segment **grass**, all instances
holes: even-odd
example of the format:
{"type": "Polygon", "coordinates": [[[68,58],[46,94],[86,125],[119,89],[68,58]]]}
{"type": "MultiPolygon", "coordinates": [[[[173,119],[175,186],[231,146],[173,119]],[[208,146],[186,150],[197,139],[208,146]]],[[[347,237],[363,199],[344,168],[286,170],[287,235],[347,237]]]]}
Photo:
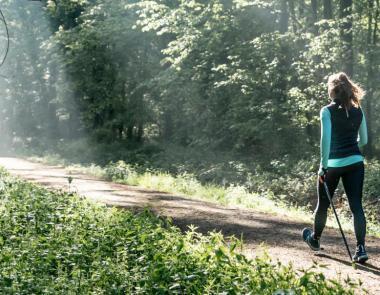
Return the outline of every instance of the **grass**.
{"type": "Polygon", "coordinates": [[[0,293],[5,294],[272,294],[276,293],[301,294],[354,294],[357,285],[348,279],[344,288],[339,281],[326,279],[321,273],[316,272],[317,265],[305,270],[295,270],[291,267],[271,262],[267,256],[250,260],[240,253],[242,246],[241,241],[234,239],[227,243],[219,233],[212,233],[206,236],[198,233],[192,228],[186,233],[182,233],[167,220],[156,217],[148,211],[137,214],[91,202],[77,196],[61,192],[53,192],[38,186],[10,177],[5,171],[0,171],[0,293]]]}
{"type": "Polygon", "coordinates": [[[40,163],[54,165],[59,165],[63,167],[70,173],[82,173],[94,176],[104,180],[112,181],[117,183],[143,187],[149,189],[176,194],[195,199],[211,201],[223,205],[237,206],[254,209],[266,213],[284,215],[306,221],[312,220],[305,216],[305,211],[299,208],[289,207],[284,203],[272,200],[255,193],[249,193],[243,186],[230,186],[226,188],[217,185],[209,184],[204,185],[197,181],[193,175],[185,173],[175,177],[168,173],[156,171],[139,171],[132,166],[121,161],[105,168],[94,164],[87,166],[76,164],[71,164],[57,155],[51,155],[44,157],[29,157],[28,160],[40,163]]]}
{"type": "MultiPolygon", "coordinates": [[[[30,160],[37,162],[48,164],[60,165],[66,168],[69,173],[74,172],[89,174],[98,177],[102,179],[124,184],[139,186],[149,189],[161,191],[184,196],[194,199],[210,201],[222,205],[253,209],[263,213],[273,214],[282,216],[286,216],[298,221],[309,223],[313,223],[313,214],[311,210],[301,207],[292,206],[280,200],[270,196],[271,192],[264,193],[254,193],[248,192],[244,186],[232,185],[225,187],[219,185],[207,184],[201,184],[193,175],[185,173],[175,176],[165,172],[157,171],[141,170],[139,167],[128,164],[122,161],[111,164],[104,168],[94,164],[89,166],[73,165],[64,160],[57,155],[43,157],[31,157],[30,160]]],[[[343,229],[348,232],[353,232],[353,224],[351,219],[338,212],[343,229]]],[[[367,226],[368,233],[376,237],[380,237],[380,224],[373,222],[368,222],[367,226]]],[[[334,228],[338,228],[338,225],[331,211],[328,218],[328,225],[334,228]]]]}

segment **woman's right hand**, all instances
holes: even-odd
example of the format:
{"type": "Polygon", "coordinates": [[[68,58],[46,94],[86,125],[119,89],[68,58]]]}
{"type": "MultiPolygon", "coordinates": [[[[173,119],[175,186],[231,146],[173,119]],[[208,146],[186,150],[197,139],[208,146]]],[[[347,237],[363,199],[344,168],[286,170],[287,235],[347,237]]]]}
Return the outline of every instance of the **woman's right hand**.
{"type": "Polygon", "coordinates": [[[318,178],[320,183],[323,184],[325,180],[325,177],[327,173],[327,169],[322,167],[321,167],[318,172],[319,177],[318,178]]]}

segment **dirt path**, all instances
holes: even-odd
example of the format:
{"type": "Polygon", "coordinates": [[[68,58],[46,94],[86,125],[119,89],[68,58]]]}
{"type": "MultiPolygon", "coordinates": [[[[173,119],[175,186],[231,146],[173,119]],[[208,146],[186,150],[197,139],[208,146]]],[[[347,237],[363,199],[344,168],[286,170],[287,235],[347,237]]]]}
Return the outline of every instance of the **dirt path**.
{"type": "MultiPolygon", "coordinates": [[[[217,205],[209,202],[187,199],[183,197],[155,191],[149,191],[141,188],[124,185],[120,185],[98,180],[87,175],[79,174],[70,174],[74,179],[72,186],[78,193],[96,201],[100,201],[112,205],[130,208],[139,208],[149,206],[156,212],[162,215],[172,217],[175,224],[185,230],[189,224],[195,225],[204,233],[214,229],[222,231],[225,236],[235,235],[239,237],[243,234],[245,245],[245,254],[251,257],[262,251],[262,242],[274,260],[278,259],[283,263],[291,263],[298,269],[311,267],[313,260],[328,266],[318,269],[330,278],[345,277],[349,276],[353,279],[361,279],[365,288],[372,294],[380,294],[380,239],[368,237],[367,242],[367,249],[371,259],[369,263],[354,270],[347,261],[347,255],[338,232],[334,229],[326,229],[322,242],[326,252],[321,256],[314,255],[302,241],[300,234],[303,227],[311,225],[295,221],[287,217],[264,214],[255,211],[217,205]]],[[[38,164],[15,158],[0,158],[0,164],[13,174],[48,187],[59,189],[68,189],[68,173],[64,168],[38,164]]],[[[352,249],[354,249],[354,238],[351,234],[347,236],[352,249]]]]}

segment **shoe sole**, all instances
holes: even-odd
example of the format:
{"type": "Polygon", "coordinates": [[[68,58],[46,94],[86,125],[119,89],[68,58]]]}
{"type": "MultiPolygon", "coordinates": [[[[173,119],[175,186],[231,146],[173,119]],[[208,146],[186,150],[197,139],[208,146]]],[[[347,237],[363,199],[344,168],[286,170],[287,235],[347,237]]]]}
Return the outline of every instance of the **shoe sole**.
{"type": "Polygon", "coordinates": [[[306,236],[306,232],[311,232],[313,231],[309,228],[305,228],[302,233],[303,238],[304,242],[308,245],[310,249],[316,252],[320,251],[321,249],[320,247],[318,248],[313,247],[306,238],[307,234],[306,236]]]}
{"type": "Polygon", "coordinates": [[[363,264],[368,260],[368,256],[366,255],[361,256],[358,257],[358,258],[352,260],[357,263],[363,264]]]}

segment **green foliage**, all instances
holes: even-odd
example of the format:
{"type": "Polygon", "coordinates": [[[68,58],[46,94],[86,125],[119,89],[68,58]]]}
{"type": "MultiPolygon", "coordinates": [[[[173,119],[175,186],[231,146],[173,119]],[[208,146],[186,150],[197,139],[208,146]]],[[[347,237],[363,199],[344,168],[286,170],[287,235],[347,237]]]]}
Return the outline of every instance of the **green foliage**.
{"type": "MultiPolygon", "coordinates": [[[[1,82],[6,92],[0,101],[4,114],[0,128],[9,136],[8,141],[13,145],[29,148],[39,145],[42,150],[60,140],[77,140],[87,135],[97,144],[122,144],[155,140],[217,151],[232,151],[240,156],[259,154],[268,161],[286,155],[291,155],[298,161],[297,149],[310,150],[318,144],[318,115],[320,107],[327,103],[326,79],[329,74],[341,70],[341,65],[347,63],[341,49],[347,48],[340,28],[349,20],[341,18],[332,10],[328,19],[322,18],[322,10],[302,1],[251,1],[223,0],[201,1],[197,0],[149,1],[118,0],[114,1],[65,0],[61,1],[42,1],[45,8],[30,4],[19,10],[20,3],[5,1],[4,8],[11,18],[10,29],[14,34],[10,63],[6,69],[12,78],[1,82]]],[[[352,17],[354,38],[352,47],[359,58],[352,60],[358,80],[368,88],[369,97],[365,105],[373,124],[369,124],[371,132],[377,132],[376,115],[377,104],[371,100],[378,90],[374,71],[378,53],[376,41],[377,28],[368,22],[376,17],[363,1],[354,6],[352,17]]],[[[370,142],[372,150],[378,145],[375,140],[370,142]]]]}
{"type": "Polygon", "coordinates": [[[380,201],[380,183],[379,179],[380,173],[380,163],[377,161],[372,161],[367,165],[368,169],[366,171],[365,181],[364,185],[363,200],[364,206],[371,220],[373,220],[378,223],[380,222],[380,205],[379,207],[380,201]]]}
{"type": "MultiPolygon", "coordinates": [[[[236,152],[241,155],[259,154],[268,159],[292,153],[298,148],[311,149],[317,144],[318,133],[317,122],[319,108],[328,101],[325,84],[327,75],[340,69],[342,63],[340,29],[340,19],[321,20],[310,27],[310,7],[296,1],[289,9],[292,28],[278,28],[284,16],[279,3],[272,1],[231,1],[225,0],[201,1],[118,1],[44,1],[45,13],[37,6],[29,6],[20,12],[9,2],[5,7],[14,20],[10,29],[16,32],[14,42],[19,45],[10,58],[17,65],[6,70],[17,74],[17,79],[5,81],[6,98],[1,101],[7,115],[4,119],[4,129],[9,131],[11,141],[16,139],[20,146],[29,148],[40,144],[42,149],[58,140],[77,140],[88,134],[97,144],[123,144],[153,139],[188,146],[236,152]]],[[[358,18],[358,33],[364,30],[358,18]]]]}
{"type": "Polygon", "coordinates": [[[77,25],[78,18],[81,14],[89,1],[87,0],[65,0],[61,1],[47,0],[43,0],[46,4],[47,11],[49,12],[52,17],[52,22],[56,30],[61,26],[65,29],[69,29],[77,25]]]}
{"type": "Polygon", "coordinates": [[[134,177],[137,173],[136,169],[132,166],[128,164],[123,161],[119,161],[116,163],[111,163],[106,166],[105,171],[108,179],[112,181],[125,181],[130,179],[134,177]]]}
{"type": "Polygon", "coordinates": [[[323,276],[310,269],[301,271],[297,274],[292,268],[273,263],[266,257],[249,260],[238,252],[240,241],[232,239],[228,245],[219,233],[213,233],[208,236],[201,235],[193,229],[184,234],[168,222],[157,218],[147,211],[136,215],[124,210],[110,209],[61,192],[50,192],[37,186],[16,180],[7,176],[2,170],[1,175],[0,221],[1,225],[0,248],[0,289],[2,293],[16,293],[20,294],[41,293],[47,294],[66,293],[87,294],[91,293],[110,294],[219,294],[223,292],[230,294],[252,293],[257,294],[271,294],[280,289],[294,290],[295,294],[355,294],[353,289],[344,288],[338,282],[326,280],[323,276]]]}
{"type": "MultiPolygon", "coordinates": [[[[315,199],[314,184],[319,141],[318,118],[320,107],[328,102],[326,79],[329,74],[353,66],[353,77],[361,83],[368,92],[364,105],[370,133],[369,156],[377,158],[380,105],[374,98],[378,95],[380,82],[377,74],[379,57],[378,30],[379,3],[375,1],[356,1],[348,18],[343,18],[336,1],[327,1],[315,8],[312,1],[178,0],[148,1],[126,0],[87,0],[41,1],[7,0],[2,3],[11,34],[11,49],[0,84],[4,91],[0,99],[0,130],[2,151],[8,153],[14,148],[45,154],[49,149],[72,161],[105,165],[114,162],[106,168],[111,179],[123,179],[123,173],[131,176],[131,169],[152,170],[190,178],[195,187],[206,183],[237,186],[291,205],[308,206],[315,199]],[[353,58],[346,58],[347,45],[353,50],[353,58]],[[352,30],[343,30],[343,25],[351,22],[352,30]],[[352,44],[347,44],[347,36],[353,33],[352,44]],[[325,3],[332,4],[330,11],[325,3]]],[[[371,162],[369,169],[364,202],[374,220],[378,220],[378,162],[371,162]]],[[[183,183],[183,191],[195,191],[183,183]]]]}

